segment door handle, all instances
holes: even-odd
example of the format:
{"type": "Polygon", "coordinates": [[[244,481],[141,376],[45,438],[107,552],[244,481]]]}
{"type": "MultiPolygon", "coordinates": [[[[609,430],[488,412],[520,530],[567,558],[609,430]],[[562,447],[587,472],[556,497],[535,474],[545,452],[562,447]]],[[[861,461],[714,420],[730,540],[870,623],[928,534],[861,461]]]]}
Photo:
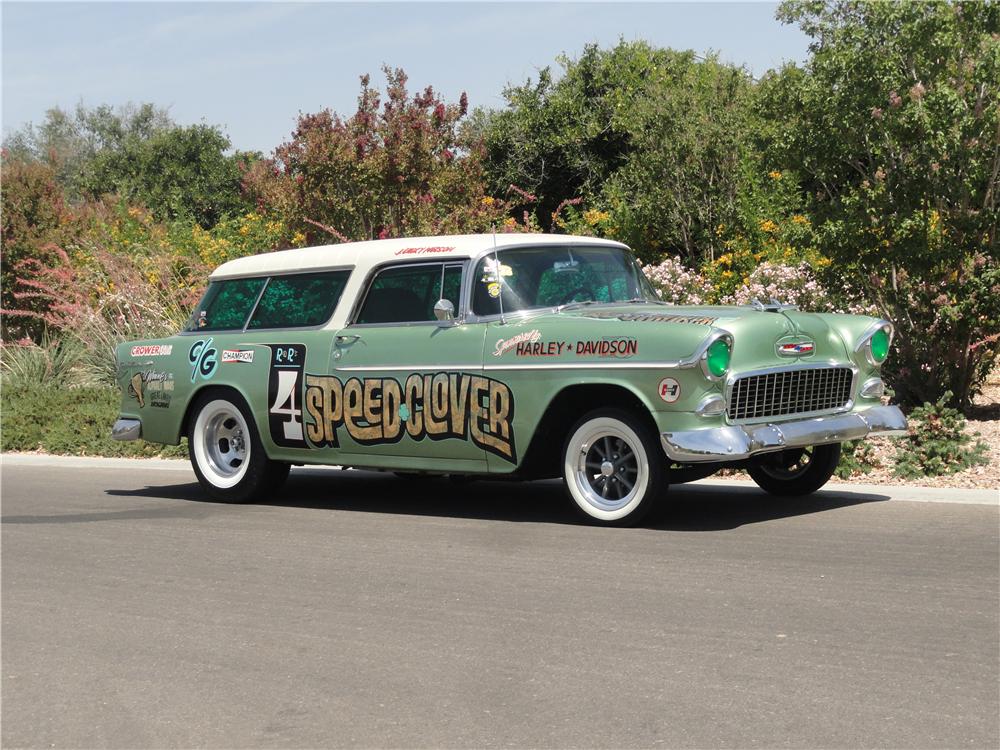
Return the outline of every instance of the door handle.
{"type": "Polygon", "coordinates": [[[339,346],[344,346],[352,344],[361,339],[360,335],[337,335],[335,338],[335,344],[339,346]]]}

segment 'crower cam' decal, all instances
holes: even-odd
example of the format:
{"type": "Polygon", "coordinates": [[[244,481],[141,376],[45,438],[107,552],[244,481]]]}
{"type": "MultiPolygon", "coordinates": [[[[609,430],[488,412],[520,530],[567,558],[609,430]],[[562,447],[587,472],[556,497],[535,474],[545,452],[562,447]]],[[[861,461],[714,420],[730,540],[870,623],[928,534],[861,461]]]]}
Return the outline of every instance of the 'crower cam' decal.
{"type": "Polygon", "coordinates": [[[268,416],[269,432],[274,444],[285,447],[304,448],[308,447],[303,434],[302,377],[306,354],[306,347],[302,344],[266,344],[271,352],[271,356],[268,380],[268,416]]]}
{"type": "Polygon", "coordinates": [[[415,440],[471,439],[474,444],[512,463],[516,463],[516,452],[512,427],[514,399],[510,388],[503,382],[479,375],[457,372],[439,372],[435,374],[410,374],[402,383],[394,378],[353,378],[343,381],[334,376],[305,374],[305,408],[311,420],[306,426],[306,435],[311,443],[319,447],[339,447],[338,431],[343,427],[354,441],[362,445],[397,444],[405,435],[415,440]]]}

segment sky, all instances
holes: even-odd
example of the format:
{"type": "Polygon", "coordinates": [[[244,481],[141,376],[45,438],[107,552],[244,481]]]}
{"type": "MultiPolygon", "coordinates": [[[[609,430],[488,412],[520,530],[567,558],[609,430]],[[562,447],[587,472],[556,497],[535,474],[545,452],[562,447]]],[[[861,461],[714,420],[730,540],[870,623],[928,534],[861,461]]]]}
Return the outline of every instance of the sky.
{"type": "Polygon", "coordinates": [[[41,122],[49,108],[148,101],[167,108],[173,119],[182,124],[204,123],[220,126],[237,149],[269,152],[291,135],[298,113],[330,108],[345,115],[354,112],[361,74],[371,73],[373,83],[383,83],[382,64],[405,69],[412,93],[431,85],[454,103],[465,90],[471,106],[502,107],[504,86],[523,83],[547,65],[556,69],[559,54],[577,57],[588,42],[609,48],[621,40],[641,39],[658,46],[718,53],[724,61],[746,66],[756,76],[786,61],[804,62],[809,40],[796,28],[776,22],[774,3],[598,3],[594,2],[308,3],[29,3],[3,2],[0,8],[2,35],[2,128],[5,135],[30,121],[41,122]]]}

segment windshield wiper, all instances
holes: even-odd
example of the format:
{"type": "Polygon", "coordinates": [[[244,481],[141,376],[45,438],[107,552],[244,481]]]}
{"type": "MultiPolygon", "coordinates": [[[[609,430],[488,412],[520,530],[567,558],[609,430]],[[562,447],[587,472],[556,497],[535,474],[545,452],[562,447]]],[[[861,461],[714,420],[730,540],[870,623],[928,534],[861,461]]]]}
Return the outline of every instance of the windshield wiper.
{"type": "Polygon", "coordinates": [[[561,311],[569,309],[574,309],[580,307],[597,304],[608,304],[593,300],[585,300],[587,301],[582,301],[567,303],[556,307],[556,311],[561,311]]]}
{"type": "Polygon", "coordinates": [[[646,298],[640,298],[632,298],[627,300],[623,300],[620,304],[631,304],[636,303],[649,304],[664,305],[668,306],[671,304],[661,300],[657,300],[646,298]]]}

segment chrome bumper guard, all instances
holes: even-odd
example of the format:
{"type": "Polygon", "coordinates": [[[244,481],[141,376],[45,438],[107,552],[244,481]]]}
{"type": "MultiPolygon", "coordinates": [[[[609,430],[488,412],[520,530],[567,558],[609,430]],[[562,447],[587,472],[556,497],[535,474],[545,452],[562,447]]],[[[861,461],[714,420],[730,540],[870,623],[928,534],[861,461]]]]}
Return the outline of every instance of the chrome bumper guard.
{"type": "Polygon", "coordinates": [[[748,425],[731,425],[676,432],[661,433],[662,445],[667,456],[675,463],[721,462],[742,460],[759,453],[771,452],[792,448],[862,439],[870,435],[893,436],[906,435],[907,420],[897,406],[880,406],[852,413],[783,422],[748,425]]]}
{"type": "Polygon", "coordinates": [[[136,419],[119,418],[112,427],[112,439],[120,441],[130,441],[139,439],[141,436],[141,422],[136,419]]]}

